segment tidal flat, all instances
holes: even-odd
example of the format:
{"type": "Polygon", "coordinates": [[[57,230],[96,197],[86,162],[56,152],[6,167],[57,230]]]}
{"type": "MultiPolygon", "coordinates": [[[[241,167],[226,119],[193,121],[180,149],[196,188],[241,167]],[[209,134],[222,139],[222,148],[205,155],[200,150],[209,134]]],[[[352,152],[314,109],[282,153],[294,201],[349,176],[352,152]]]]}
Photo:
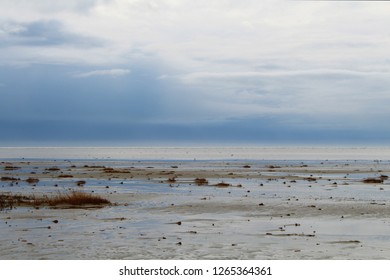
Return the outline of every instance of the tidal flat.
{"type": "Polygon", "coordinates": [[[390,181],[387,177],[390,173],[389,161],[375,160],[251,160],[234,159],[224,160],[196,160],[52,159],[4,159],[0,165],[0,194],[2,198],[0,216],[0,259],[20,259],[30,260],[41,259],[273,259],[390,259],[390,181]],[[72,192],[92,194],[110,201],[106,204],[89,203],[77,205],[62,203],[56,205],[32,203],[43,198],[47,199],[72,192]]]}

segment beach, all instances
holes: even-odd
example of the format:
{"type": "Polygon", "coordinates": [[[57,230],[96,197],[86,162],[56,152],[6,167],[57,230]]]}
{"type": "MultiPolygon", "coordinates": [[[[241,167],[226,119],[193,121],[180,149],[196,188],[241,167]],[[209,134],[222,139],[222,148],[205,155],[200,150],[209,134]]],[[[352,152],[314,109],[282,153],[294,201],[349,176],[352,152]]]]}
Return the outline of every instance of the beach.
{"type": "Polygon", "coordinates": [[[95,195],[106,199],[111,203],[102,205],[31,205],[23,204],[5,205],[0,212],[0,259],[217,259],[390,259],[390,180],[389,149],[290,149],[274,148],[264,149],[200,148],[160,149],[156,148],[120,149],[65,149],[1,148],[0,193],[7,196],[16,195],[36,198],[49,197],[76,191],[95,195]]]}

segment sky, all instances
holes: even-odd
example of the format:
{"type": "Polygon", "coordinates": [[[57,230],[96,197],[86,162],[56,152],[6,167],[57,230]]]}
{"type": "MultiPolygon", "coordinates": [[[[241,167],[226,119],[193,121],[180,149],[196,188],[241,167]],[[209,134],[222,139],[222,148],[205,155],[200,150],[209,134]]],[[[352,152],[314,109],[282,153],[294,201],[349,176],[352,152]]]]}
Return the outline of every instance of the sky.
{"type": "Polygon", "coordinates": [[[344,1],[170,0],[0,0],[0,146],[25,145],[198,145],[202,144],[225,145],[282,145],[286,144],[335,145],[382,145],[390,142],[390,1],[344,1]]]}

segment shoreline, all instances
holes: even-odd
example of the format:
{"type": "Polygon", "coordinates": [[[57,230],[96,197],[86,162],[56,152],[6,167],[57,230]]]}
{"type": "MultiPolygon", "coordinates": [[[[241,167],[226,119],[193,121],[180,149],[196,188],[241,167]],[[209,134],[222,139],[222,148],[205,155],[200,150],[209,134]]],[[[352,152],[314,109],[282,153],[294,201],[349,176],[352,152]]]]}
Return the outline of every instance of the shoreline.
{"type": "Polygon", "coordinates": [[[357,147],[312,146],[286,146],[274,147],[270,146],[258,147],[249,147],[233,146],[231,147],[0,147],[0,159],[5,160],[29,159],[42,160],[66,159],[71,160],[102,160],[106,159],[119,160],[227,160],[390,160],[390,147],[375,146],[365,147],[357,147]]]}

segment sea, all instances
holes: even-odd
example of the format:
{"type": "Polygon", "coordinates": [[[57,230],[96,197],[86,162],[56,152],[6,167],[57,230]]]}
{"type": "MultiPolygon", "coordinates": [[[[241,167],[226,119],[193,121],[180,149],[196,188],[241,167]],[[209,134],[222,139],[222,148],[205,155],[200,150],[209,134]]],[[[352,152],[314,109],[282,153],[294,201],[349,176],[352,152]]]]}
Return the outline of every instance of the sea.
{"type": "Polygon", "coordinates": [[[241,146],[223,147],[157,147],[152,147],[0,147],[0,159],[4,160],[9,159],[60,159],[115,160],[379,160],[383,161],[390,160],[390,147],[309,147],[305,146],[285,147],[245,147],[241,146]]]}

